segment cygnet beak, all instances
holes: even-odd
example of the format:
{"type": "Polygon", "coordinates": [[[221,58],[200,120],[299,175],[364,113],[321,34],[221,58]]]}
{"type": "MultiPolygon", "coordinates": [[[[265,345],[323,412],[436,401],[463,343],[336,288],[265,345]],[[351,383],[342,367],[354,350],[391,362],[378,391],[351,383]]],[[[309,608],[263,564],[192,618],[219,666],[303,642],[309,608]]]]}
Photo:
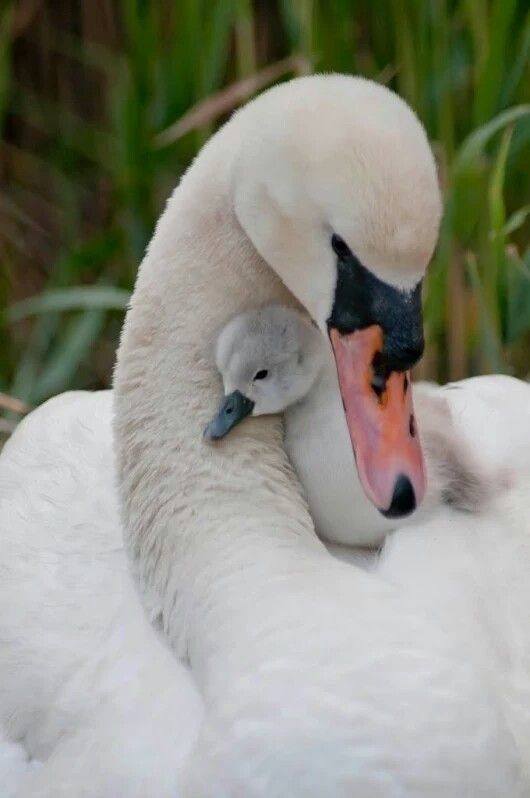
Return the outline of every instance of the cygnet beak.
{"type": "Polygon", "coordinates": [[[218,440],[226,436],[228,432],[245,418],[251,414],[255,403],[240,392],[240,391],[236,390],[225,396],[216,414],[204,431],[204,437],[210,441],[218,440]]]}

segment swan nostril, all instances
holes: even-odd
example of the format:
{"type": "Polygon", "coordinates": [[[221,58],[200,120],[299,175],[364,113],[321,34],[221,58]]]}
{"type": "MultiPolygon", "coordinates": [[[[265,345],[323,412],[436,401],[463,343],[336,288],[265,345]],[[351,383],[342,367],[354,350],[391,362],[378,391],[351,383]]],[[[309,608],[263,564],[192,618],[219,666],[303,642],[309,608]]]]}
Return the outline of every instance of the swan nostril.
{"type": "Polygon", "coordinates": [[[374,374],[372,378],[371,385],[372,389],[379,401],[381,400],[386,388],[386,380],[382,375],[374,374]]]}
{"type": "Polygon", "coordinates": [[[232,414],[233,412],[233,408],[232,406],[228,406],[225,411],[227,415],[228,414],[232,414]]]}
{"type": "Polygon", "coordinates": [[[415,419],[413,414],[410,415],[409,424],[409,433],[413,439],[416,435],[416,426],[415,419]]]}
{"type": "Polygon", "coordinates": [[[389,371],[387,367],[382,353],[376,352],[373,358],[372,365],[372,372],[371,387],[377,398],[380,403],[386,390],[389,371]]]}
{"type": "Polygon", "coordinates": [[[400,474],[396,481],[390,507],[386,510],[380,510],[383,516],[390,519],[404,517],[412,513],[416,507],[416,500],[414,490],[410,480],[405,474],[400,474]]]}

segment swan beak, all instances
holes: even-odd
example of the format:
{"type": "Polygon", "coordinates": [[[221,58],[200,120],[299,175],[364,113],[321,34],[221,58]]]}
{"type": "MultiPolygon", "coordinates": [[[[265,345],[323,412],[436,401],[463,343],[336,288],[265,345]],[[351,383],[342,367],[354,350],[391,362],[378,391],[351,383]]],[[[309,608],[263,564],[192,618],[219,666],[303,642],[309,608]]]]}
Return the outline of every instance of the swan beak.
{"type": "Polygon", "coordinates": [[[240,422],[252,413],[255,403],[240,392],[240,391],[237,390],[225,396],[219,408],[217,413],[204,430],[204,437],[208,440],[218,440],[226,436],[229,431],[240,422]]]}
{"type": "Polygon", "coordinates": [[[425,491],[425,475],[423,458],[414,417],[410,376],[408,372],[391,371],[384,376],[378,375],[374,362],[383,350],[383,331],[379,325],[374,325],[344,335],[330,327],[329,334],[335,358],[341,395],[360,480],[368,497],[384,516],[391,518],[403,517],[411,513],[422,501],[425,491]]]}

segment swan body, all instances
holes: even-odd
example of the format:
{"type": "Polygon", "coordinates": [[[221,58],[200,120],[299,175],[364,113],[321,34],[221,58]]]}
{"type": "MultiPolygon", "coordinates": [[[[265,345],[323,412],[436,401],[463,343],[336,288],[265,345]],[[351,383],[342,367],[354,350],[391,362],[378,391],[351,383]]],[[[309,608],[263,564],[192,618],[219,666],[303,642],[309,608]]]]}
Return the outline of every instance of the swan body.
{"type": "MultiPolygon", "coordinates": [[[[329,76],[301,80],[273,89],[240,111],[206,146],[171,198],[142,264],[124,328],[115,375],[115,437],[127,551],[148,615],[180,655],[187,655],[205,701],[205,721],[185,774],[187,796],[380,795],[390,790],[410,796],[517,793],[521,779],[517,753],[500,714],[495,691],[483,681],[480,670],[462,658],[449,633],[440,630],[403,591],[331,558],[317,537],[298,482],[286,456],[279,420],[252,418],[212,451],[201,435],[213,411],[220,384],[213,357],[215,337],[230,318],[251,307],[274,303],[305,307],[323,333],[331,326],[336,363],[340,361],[350,432],[356,436],[355,414],[366,411],[350,403],[349,382],[361,373],[343,368],[353,354],[357,313],[387,311],[373,326],[386,326],[386,363],[407,369],[422,351],[418,331],[418,282],[432,253],[441,210],[434,163],[423,131],[407,107],[385,90],[365,81],[329,76]],[[360,309],[356,290],[361,284],[373,293],[360,309]],[[404,709],[410,726],[405,734],[402,721],[404,709]]],[[[376,499],[389,496],[402,450],[381,482],[365,445],[364,481],[376,499]]],[[[414,490],[422,491],[416,449],[404,441],[414,490]]]]}
{"type": "MultiPolygon", "coordinates": [[[[216,343],[216,363],[222,377],[225,396],[217,415],[207,428],[205,435],[213,440],[224,437],[242,418],[284,412],[284,440],[286,449],[302,484],[317,531],[326,541],[351,546],[380,546],[386,533],[404,524],[420,523],[444,502],[464,511],[480,512],[505,484],[512,470],[530,464],[524,441],[530,439],[530,424],[526,421],[527,435],[518,436],[530,410],[530,388],[525,384],[498,377],[492,382],[508,388],[502,392],[512,397],[513,418],[517,420],[517,428],[502,437],[504,448],[487,453],[488,469],[473,453],[473,436],[469,434],[469,421],[464,419],[457,400],[467,396],[473,385],[489,386],[492,381],[467,381],[449,386],[449,391],[420,384],[414,386],[416,421],[427,458],[428,493],[421,508],[409,519],[385,519],[368,500],[358,479],[346,424],[334,365],[324,338],[310,320],[294,309],[280,306],[268,306],[236,316],[223,328],[216,343]],[[518,450],[523,462],[513,462],[518,450]],[[453,420],[453,412],[458,416],[458,429],[453,420]]],[[[481,401],[480,388],[475,401],[481,401]]]]}
{"type": "MultiPolygon", "coordinates": [[[[22,788],[16,798],[64,798],[73,794],[93,798],[168,796],[179,797],[186,756],[196,739],[203,712],[202,701],[186,669],[172,657],[145,621],[138,599],[127,576],[114,481],[111,426],[112,394],[68,394],[44,404],[21,424],[0,458],[1,513],[4,547],[0,609],[0,625],[4,644],[0,650],[0,721],[8,740],[22,740],[23,751],[10,741],[0,752],[0,781],[3,786],[16,766],[22,788]],[[44,760],[41,768],[26,761],[28,755],[44,760]]],[[[443,506],[415,527],[399,531],[387,540],[381,560],[344,548],[340,555],[399,587],[410,617],[416,612],[409,603],[429,607],[429,624],[417,633],[428,634],[434,619],[445,626],[447,637],[454,637],[459,656],[474,661],[480,674],[486,668],[493,707],[481,717],[487,739],[489,723],[504,725],[503,714],[508,716],[522,763],[528,762],[528,699],[525,692],[529,637],[526,632],[528,532],[517,523],[521,509],[508,496],[484,515],[461,514],[443,506]],[[494,713],[493,695],[501,695],[504,712],[494,713]]],[[[526,795],[513,773],[497,769],[497,760],[508,761],[505,742],[491,751],[495,780],[485,787],[493,773],[485,773],[483,795],[526,795]]],[[[278,733],[277,717],[288,700],[296,684],[286,683],[282,704],[272,704],[255,733],[258,752],[262,735],[278,733]]],[[[489,426],[478,384],[473,379],[466,406],[478,425],[489,426]],[[474,413],[472,396],[479,398],[474,413]]],[[[242,784],[252,777],[251,757],[257,753],[252,747],[235,767],[242,784]]],[[[248,684],[238,714],[254,715],[256,697],[248,684]]],[[[511,383],[503,378],[484,378],[495,394],[495,383],[509,403],[511,383]]],[[[369,657],[363,679],[371,685],[373,667],[385,667],[384,649],[378,666],[369,657]]],[[[402,694],[409,677],[397,672],[390,692],[402,694]]],[[[412,734],[420,719],[409,715],[399,733],[412,734]]],[[[423,773],[420,759],[415,769],[417,778],[432,779],[432,773],[423,773]]],[[[319,719],[307,715],[309,738],[319,719]]],[[[385,615],[374,617],[371,605],[370,623],[386,623],[385,615]]],[[[394,794],[382,775],[382,796],[394,794]]],[[[281,622],[282,606],[271,607],[271,612],[281,622]]],[[[482,706],[484,685],[473,697],[482,706]]],[[[481,784],[470,766],[469,783],[481,784]]],[[[445,673],[445,690],[455,687],[445,673]]],[[[425,715],[425,736],[429,739],[429,718],[425,715]]],[[[383,589],[379,582],[371,582],[373,592],[383,589]]],[[[299,763],[304,768],[305,747],[299,763]]],[[[370,758],[365,767],[376,767],[370,758]]]]}
{"type": "Polygon", "coordinates": [[[30,761],[24,747],[18,743],[14,743],[7,739],[2,735],[0,738],[0,785],[2,789],[2,798],[15,798],[17,794],[24,786],[35,771],[40,767],[40,763],[36,761],[30,761]]]}
{"type": "MultiPolygon", "coordinates": [[[[316,536],[298,481],[283,449],[281,424],[277,418],[251,418],[213,451],[201,436],[220,389],[212,349],[220,329],[236,314],[257,305],[276,303],[306,308],[323,333],[330,327],[349,430],[361,446],[366,407],[352,404],[349,384],[361,374],[351,366],[367,339],[357,336],[357,314],[371,313],[390,385],[404,387],[403,373],[421,354],[419,282],[434,247],[441,207],[434,164],[423,130],[409,108],[388,90],[359,79],[328,75],[298,80],[270,91],[242,110],[207,144],[168,203],[142,265],[123,332],[115,376],[113,430],[126,557],[150,626],[134,607],[134,590],[115,562],[117,524],[103,504],[115,533],[87,522],[86,509],[74,505],[80,491],[93,521],[99,489],[108,494],[112,475],[88,443],[69,457],[68,417],[78,431],[92,427],[90,398],[56,403],[31,415],[0,460],[8,489],[2,501],[2,530],[7,529],[0,607],[1,720],[9,735],[23,741],[37,758],[54,751],[19,798],[70,796],[169,795],[180,790],[184,798],[264,798],[359,794],[368,797],[524,796],[524,766],[501,689],[476,658],[463,657],[460,637],[394,579],[357,569],[333,559],[316,536]],[[162,642],[187,659],[205,705],[198,738],[194,727],[179,751],[180,701],[194,700],[193,682],[162,642]],[[35,510],[23,513],[30,484],[19,457],[44,481],[30,486],[35,510]],[[127,756],[131,727],[145,752],[127,756]],[[87,466],[99,475],[83,483],[87,466]],[[70,492],[70,476],[84,487],[70,492]],[[154,683],[157,712],[150,712],[154,683]]],[[[388,468],[379,468],[365,446],[364,483],[375,499],[393,506],[395,469],[407,462],[413,496],[422,492],[418,450],[405,435],[388,468]]]]}
{"type": "Polygon", "coordinates": [[[112,392],[89,394],[77,392],[53,399],[26,418],[6,445],[0,459],[0,524],[2,531],[2,555],[0,589],[0,726],[7,744],[0,746],[0,787],[21,782],[13,795],[55,798],[90,796],[94,798],[149,798],[153,795],[178,798],[178,772],[199,730],[203,704],[188,671],[170,653],[148,625],[126,567],[115,485],[111,425],[112,392]]]}

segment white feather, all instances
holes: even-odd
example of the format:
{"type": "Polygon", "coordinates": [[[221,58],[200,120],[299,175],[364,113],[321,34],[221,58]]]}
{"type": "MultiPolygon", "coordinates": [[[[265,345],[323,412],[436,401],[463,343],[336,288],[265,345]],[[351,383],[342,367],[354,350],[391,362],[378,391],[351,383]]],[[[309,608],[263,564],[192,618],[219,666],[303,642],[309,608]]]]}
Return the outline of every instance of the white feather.
{"type": "Polygon", "coordinates": [[[127,556],[123,557],[113,485],[110,398],[78,395],[56,400],[28,417],[2,456],[0,523],[3,547],[0,599],[0,713],[7,737],[20,739],[29,754],[48,760],[17,798],[175,796],[180,786],[185,798],[340,796],[430,798],[523,796],[521,749],[503,693],[476,657],[468,657],[460,638],[412,590],[334,560],[317,539],[296,478],[284,453],[278,420],[252,419],[212,453],[201,437],[220,390],[212,356],[215,336],[231,316],[257,305],[302,303],[323,330],[332,298],[334,275],[329,236],[335,227],[371,270],[397,285],[411,285],[423,272],[435,245],[440,209],[434,162],[421,126],[406,105],[388,90],[367,81],[331,76],[305,79],[273,89],[240,112],[206,146],[170,200],[144,260],[123,333],[116,372],[114,428],[127,556]],[[197,745],[194,738],[202,713],[191,679],[143,617],[126,574],[128,560],[150,622],[181,655],[187,655],[204,700],[205,714],[197,745]]]}

